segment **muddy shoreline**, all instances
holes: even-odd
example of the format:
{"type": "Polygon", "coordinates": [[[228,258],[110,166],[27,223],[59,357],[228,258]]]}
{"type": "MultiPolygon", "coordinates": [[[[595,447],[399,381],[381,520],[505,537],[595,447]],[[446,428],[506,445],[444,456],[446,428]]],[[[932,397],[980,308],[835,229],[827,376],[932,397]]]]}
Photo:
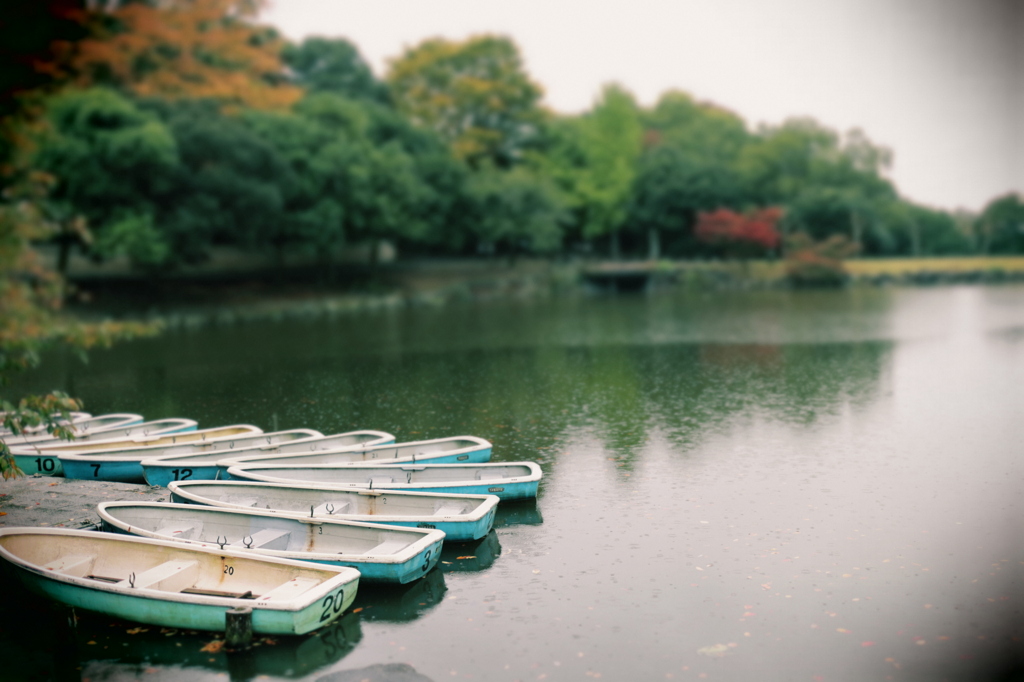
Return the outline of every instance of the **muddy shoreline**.
{"type": "Polygon", "coordinates": [[[89,528],[97,526],[100,520],[95,507],[99,502],[121,500],[157,502],[168,501],[169,493],[166,488],[137,484],[103,481],[96,481],[32,475],[0,482],[0,526],[89,528]]]}

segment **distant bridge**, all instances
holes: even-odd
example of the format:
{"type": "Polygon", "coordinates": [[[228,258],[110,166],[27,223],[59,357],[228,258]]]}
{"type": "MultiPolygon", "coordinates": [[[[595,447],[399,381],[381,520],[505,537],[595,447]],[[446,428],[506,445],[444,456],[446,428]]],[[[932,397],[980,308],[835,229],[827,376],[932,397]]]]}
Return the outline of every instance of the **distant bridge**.
{"type": "Polygon", "coordinates": [[[584,266],[581,272],[585,283],[596,290],[610,292],[642,292],[647,291],[658,282],[674,280],[676,273],[674,268],[666,268],[664,262],[654,261],[623,261],[619,262],[605,262],[584,266]]]}

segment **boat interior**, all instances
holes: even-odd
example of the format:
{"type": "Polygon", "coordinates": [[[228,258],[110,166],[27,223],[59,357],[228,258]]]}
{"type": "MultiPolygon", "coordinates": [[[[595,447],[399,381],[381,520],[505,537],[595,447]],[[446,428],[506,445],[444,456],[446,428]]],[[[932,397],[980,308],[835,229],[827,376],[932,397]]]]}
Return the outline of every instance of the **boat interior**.
{"type": "Polygon", "coordinates": [[[136,545],[131,552],[117,551],[115,547],[105,547],[106,542],[82,541],[77,538],[63,538],[59,544],[24,536],[9,536],[4,539],[4,546],[19,558],[46,571],[132,589],[147,589],[183,594],[280,601],[294,597],[319,584],[328,577],[314,567],[296,574],[295,568],[262,563],[258,565],[243,558],[181,552],[159,545],[136,545]]]}

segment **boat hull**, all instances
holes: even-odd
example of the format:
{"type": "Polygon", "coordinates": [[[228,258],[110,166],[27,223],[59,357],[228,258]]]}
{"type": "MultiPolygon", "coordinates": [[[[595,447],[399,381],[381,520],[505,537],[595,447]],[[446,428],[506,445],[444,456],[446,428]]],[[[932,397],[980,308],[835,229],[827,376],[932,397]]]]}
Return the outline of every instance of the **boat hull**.
{"type": "Polygon", "coordinates": [[[340,519],[422,529],[436,529],[445,532],[445,542],[470,542],[485,537],[492,528],[495,520],[498,500],[493,496],[461,497],[435,493],[426,494],[404,492],[392,493],[377,491],[333,489],[328,487],[235,481],[215,483],[192,482],[172,483],[169,488],[172,502],[246,510],[257,509],[303,518],[340,519]],[[338,513],[334,510],[353,505],[350,512],[338,513]]]}
{"type": "MultiPolygon", "coordinates": [[[[171,602],[155,597],[141,595],[137,596],[104,593],[78,585],[53,582],[21,567],[14,567],[17,577],[26,588],[41,596],[75,608],[79,608],[119,619],[171,628],[224,631],[226,626],[226,612],[235,605],[218,604],[198,605],[191,603],[171,602]]],[[[356,585],[340,587],[322,600],[300,611],[273,611],[257,608],[252,610],[252,628],[254,633],[278,635],[306,634],[332,622],[351,607],[357,593],[358,578],[356,585]],[[329,618],[321,621],[326,606],[330,608],[329,618]]],[[[236,600],[239,606],[253,606],[251,600],[236,600]]]]}
{"type": "Polygon", "coordinates": [[[125,441],[107,444],[100,442],[83,445],[83,449],[78,451],[56,448],[52,451],[58,455],[65,476],[71,478],[127,482],[144,482],[144,473],[140,461],[152,455],[153,451],[148,449],[172,446],[181,443],[197,447],[216,448],[224,443],[244,438],[270,438],[273,434],[265,434],[257,427],[249,425],[235,425],[152,437],[142,446],[125,441]]]}
{"type": "Polygon", "coordinates": [[[373,466],[367,465],[312,465],[305,467],[289,467],[282,465],[259,465],[247,466],[243,463],[228,470],[232,479],[281,483],[306,484],[313,483],[349,489],[406,491],[411,492],[433,492],[451,494],[495,495],[502,501],[536,498],[542,474],[539,465],[531,462],[467,465],[438,464],[409,466],[405,465],[373,466]],[[496,474],[503,468],[516,467],[515,474],[503,475],[496,474]],[[467,478],[455,478],[456,469],[462,476],[464,471],[467,478]],[[427,476],[420,472],[431,472],[427,476]]]}
{"type": "MultiPolygon", "coordinates": [[[[46,448],[41,447],[32,452],[20,452],[16,449],[11,449],[15,461],[26,475],[38,474],[48,476],[55,476],[64,475],[63,466],[57,454],[49,454],[46,448]]],[[[148,431],[145,435],[151,437],[190,432],[197,430],[197,421],[181,419],[178,424],[173,425],[148,431]]],[[[145,423],[130,426],[128,430],[132,430],[146,424],[145,423]]]]}

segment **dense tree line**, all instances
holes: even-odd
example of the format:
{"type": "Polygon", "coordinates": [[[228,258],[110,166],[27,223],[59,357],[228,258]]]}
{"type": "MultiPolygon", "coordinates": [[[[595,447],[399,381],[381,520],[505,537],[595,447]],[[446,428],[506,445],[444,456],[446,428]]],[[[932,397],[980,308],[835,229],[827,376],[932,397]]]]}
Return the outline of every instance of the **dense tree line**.
{"type": "Polygon", "coordinates": [[[18,124],[23,144],[5,146],[6,184],[31,171],[54,178],[43,209],[56,223],[63,252],[78,247],[98,258],[127,254],[138,267],[156,272],[205,258],[214,245],[230,245],[282,259],[290,253],[318,254],[327,273],[342,246],[367,243],[372,257],[386,240],[405,254],[589,254],[660,258],[776,256],[791,238],[823,242],[842,235],[866,256],[1024,253],[1024,206],[1018,194],[995,198],[979,216],[956,215],[908,202],[885,175],[891,154],[856,130],[842,134],[808,118],[753,129],[733,113],[682,92],[668,92],[646,109],[623,87],[607,85],[588,112],[570,116],[553,113],[542,106],[542,88],[527,75],[514,42],[499,36],[427,40],[393,59],[383,79],[377,79],[350,41],[317,37],[292,45],[252,19],[259,4],[248,0],[201,0],[153,3],[136,1],[82,5],[80,16],[62,9],[60,30],[71,35],[68,16],[78,17],[80,34],[62,57],[63,88],[46,94],[18,124]]]}

